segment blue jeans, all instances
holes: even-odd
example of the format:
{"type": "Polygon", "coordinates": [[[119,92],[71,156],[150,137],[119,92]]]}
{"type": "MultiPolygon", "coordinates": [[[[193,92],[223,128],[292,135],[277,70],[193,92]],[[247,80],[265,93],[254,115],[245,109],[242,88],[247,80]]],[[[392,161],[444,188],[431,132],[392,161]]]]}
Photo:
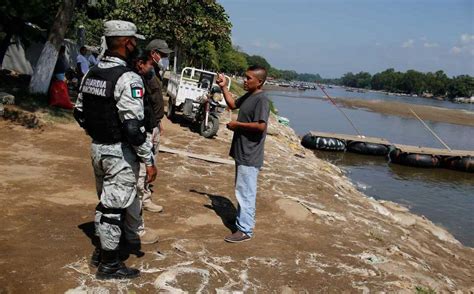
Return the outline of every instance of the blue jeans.
{"type": "Polygon", "coordinates": [[[257,179],[260,168],[251,166],[240,165],[236,164],[235,188],[235,192],[238,203],[236,225],[239,230],[249,236],[253,236],[253,230],[255,226],[256,198],[257,190],[257,179]]]}

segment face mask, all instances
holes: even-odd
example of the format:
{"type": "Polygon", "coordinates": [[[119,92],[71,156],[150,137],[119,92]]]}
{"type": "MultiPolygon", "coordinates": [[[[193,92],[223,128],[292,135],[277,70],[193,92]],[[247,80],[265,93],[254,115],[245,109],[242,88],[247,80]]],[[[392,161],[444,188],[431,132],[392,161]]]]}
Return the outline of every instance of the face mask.
{"type": "Polygon", "coordinates": [[[167,70],[169,66],[169,60],[166,56],[165,58],[161,58],[158,63],[158,67],[159,66],[161,70],[167,70]]]}

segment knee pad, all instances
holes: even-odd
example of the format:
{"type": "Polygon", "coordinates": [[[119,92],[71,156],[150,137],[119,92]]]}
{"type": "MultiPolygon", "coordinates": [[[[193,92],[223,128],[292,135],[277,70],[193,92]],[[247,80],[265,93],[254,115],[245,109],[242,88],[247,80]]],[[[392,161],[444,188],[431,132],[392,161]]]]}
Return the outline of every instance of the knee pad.
{"type": "Polygon", "coordinates": [[[124,120],[123,123],[123,133],[125,137],[130,144],[135,146],[139,146],[143,144],[146,140],[146,131],[144,125],[144,120],[130,119],[128,120],[124,120]]]}
{"type": "Polygon", "coordinates": [[[102,224],[103,222],[107,223],[121,227],[123,227],[123,216],[125,212],[125,209],[117,208],[107,208],[102,205],[102,203],[99,203],[96,208],[96,210],[101,212],[102,214],[99,222],[102,224]],[[112,214],[119,215],[120,219],[119,220],[112,218],[106,217],[105,214],[112,214]]]}

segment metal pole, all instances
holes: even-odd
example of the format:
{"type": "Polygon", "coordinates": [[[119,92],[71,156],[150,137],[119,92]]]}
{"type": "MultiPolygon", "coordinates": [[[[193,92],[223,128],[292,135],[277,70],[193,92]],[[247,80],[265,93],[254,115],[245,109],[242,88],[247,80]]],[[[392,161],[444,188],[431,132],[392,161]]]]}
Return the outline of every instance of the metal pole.
{"type": "Polygon", "coordinates": [[[410,108],[409,109],[418,120],[423,124],[426,129],[431,132],[436,139],[449,150],[451,151],[452,149],[436,134],[414,111],[410,108]]]}
{"type": "Polygon", "coordinates": [[[358,136],[364,138],[362,137],[366,137],[361,134],[361,133],[356,127],[354,124],[344,111],[340,108],[339,107],[335,102],[327,93],[320,84],[317,84],[318,86],[323,92],[327,97],[336,107],[344,116],[349,122],[351,125],[355,130],[357,132],[358,136]]]}

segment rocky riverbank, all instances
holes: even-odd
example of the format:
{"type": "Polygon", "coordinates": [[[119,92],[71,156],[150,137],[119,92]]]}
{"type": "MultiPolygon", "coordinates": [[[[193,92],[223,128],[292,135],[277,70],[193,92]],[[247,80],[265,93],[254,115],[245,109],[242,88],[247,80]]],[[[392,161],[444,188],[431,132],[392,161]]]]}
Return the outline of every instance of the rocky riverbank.
{"type": "MultiPolygon", "coordinates": [[[[463,246],[444,229],[394,203],[370,199],[357,190],[340,169],[300,147],[299,139],[291,128],[280,125],[272,117],[266,146],[265,165],[260,175],[257,204],[257,225],[254,240],[241,244],[226,244],[223,239],[229,232],[228,225],[236,215],[236,201],[233,191],[234,167],[161,152],[158,161],[159,176],[154,184],[156,202],[166,208],[162,214],[145,213],[146,226],[159,230],[161,240],[157,245],[143,245],[142,254],[128,256],[127,264],[142,269],[142,277],[128,282],[101,282],[94,279],[94,269],[87,264],[92,248],[90,239],[94,208],[97,201],[89,155],[89,138],[73,123],[50,123],[37,130],[30,130],[7,121],[0,121],[0,198],[6,205],[0,218],[3,225],[0,229],[0,292],[54,292],[81,293],[179,291],[224,293],[228,291],[297,293],[303,292],[361,292],[376,291],[413,293],[419,291],[474,293],[474,250],[463,246]]],[[[225,114],[217,137],[211,140],[200,137],[183,122],[172,123],[165,119],[165,131],[162,141],[163,146],[226,159],[232,133],[224,128],[230,114],[225,114]]]]}

